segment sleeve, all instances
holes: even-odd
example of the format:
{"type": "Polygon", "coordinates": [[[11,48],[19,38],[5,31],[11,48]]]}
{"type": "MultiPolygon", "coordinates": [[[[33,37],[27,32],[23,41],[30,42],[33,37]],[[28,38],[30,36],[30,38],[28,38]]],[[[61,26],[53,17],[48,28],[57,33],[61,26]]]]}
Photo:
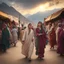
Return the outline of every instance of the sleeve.
{"type": "Polygon", "coordinates": [[[39,33],[37,27],[36,30],[36,36],[39,36],[39,33]]]}
{"type": "Polygon", "coordinates": [[[33,42],[31,43],[35,44],[35,37],[34,30],[32,35],[34,36],[32,38],[33,42]]]}
{"type": "Polygon", "coordinates": [[[26,36],[26,32],[25,30],[22,38],[22,41],[25,41],[26,36]]]}
{"type": "Polygon", "coordinates": [[[35,39],[35,35],[33,30],[33,39],[35,39]]]}

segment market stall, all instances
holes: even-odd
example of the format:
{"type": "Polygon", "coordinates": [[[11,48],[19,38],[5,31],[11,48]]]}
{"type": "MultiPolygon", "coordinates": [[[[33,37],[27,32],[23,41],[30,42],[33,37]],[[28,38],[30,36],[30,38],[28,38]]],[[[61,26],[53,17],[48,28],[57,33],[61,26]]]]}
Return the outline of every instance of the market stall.
{"type": "Polygon", "coordinates": [[[51,22],[52,23],[56,22],[54,23],[58,22],[56,23],[61,22],[62,22],[63,18],[64,20],[64,8],[52,14],[45,19],[44,22],[46,25],[51,22]],[[59,21],[60,19],[61,21],[59,21]]]}

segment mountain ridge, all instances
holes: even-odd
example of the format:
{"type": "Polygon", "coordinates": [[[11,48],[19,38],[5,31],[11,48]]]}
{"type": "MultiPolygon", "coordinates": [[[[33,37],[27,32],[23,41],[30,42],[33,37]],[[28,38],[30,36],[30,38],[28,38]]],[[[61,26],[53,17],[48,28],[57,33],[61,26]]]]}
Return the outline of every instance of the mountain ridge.
{"type": "Polygon", "coordinates": [[[0,11],[5,12],[5,13],[16,17],[19,18],[20,15],[20,21],[25,23],[30,22],[32,21],[29,20],[21,14],[11,6],[9,6],[5,3],[4,2],[0,4],[0,11]]]}
{"type": "Polygon", "coordinates": [[[55,9],[53,10],[49,10],[45,12],[38,12],[32,15],[27,17],[29,19],[33,21],[33,20],[37,22],[40,21],[44,21],[44,18],[46,18],[53,13],[59,10],[60,9],[55,9]]]}

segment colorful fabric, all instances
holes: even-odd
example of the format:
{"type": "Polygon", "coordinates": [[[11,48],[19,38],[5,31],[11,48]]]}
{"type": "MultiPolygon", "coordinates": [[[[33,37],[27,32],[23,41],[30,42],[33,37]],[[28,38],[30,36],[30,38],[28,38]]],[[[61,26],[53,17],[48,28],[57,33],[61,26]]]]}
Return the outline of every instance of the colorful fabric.
{"type": "Polygon", "coordinates": [[[26,42],[23,42],[22,49],[22,54],[28,57],[29,58],[31,58],[33,52],[34,46],[34,42],[36,42],[31,40],[34,40],[34,34],[33,30],[30,31],[30,35],[29,33],[28,35],[29,31],[30,30],[26,29],[23,36],[22,41],[24,41],[26,42]]]}
{"type": "Polygon", "coordinates": [[[9,40],[10,36],[9,32],[7,28],[6,27],[3,31],[2,29],[2,45],[3,43],[6,47],[7,48],[11,47],[10,46],[9,40]]]}
{"type": "Polygon", "coordinates": [[[57,53],[62,54],[64,54],[64,31],[61,29],[59,29],[58,36],[58,46],[57,53]]]}
{"type": "Polygon", "coordinates": [[[49,35],[50,40],[49,41],[51,47],[55,47],[53,46],[56,45],[56,34],[54,28],[53,28],[49,35]]]}
{"type": "Polygon", "coordinates": [[[45,31],[42,29],[41,31],[38,27],[36,30],[36,36],[37,36],[36,39],[37,37],[36,42],[36,56],[37,54],[40,58],[44,57],[44,51],[46,43],[47,38],[46,35],[45,31]],[[42,35],[37,35],[39,34],[40,34],[42,35]]]}

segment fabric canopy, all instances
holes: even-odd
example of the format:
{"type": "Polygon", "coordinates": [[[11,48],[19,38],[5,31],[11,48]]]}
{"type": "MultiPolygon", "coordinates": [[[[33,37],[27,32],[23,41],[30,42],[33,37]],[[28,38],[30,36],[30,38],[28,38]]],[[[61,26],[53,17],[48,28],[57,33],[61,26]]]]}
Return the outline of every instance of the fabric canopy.
{"type": "Polygon", "coordinates": [[[45,20],[45,22],[48,22],[59,17],[63,11],[64,14],[64,8],[60,10],[47,17],[45,20]]]}
{"type": "Polygon", "coordinates": [[[0,16],[2,16],[8,18],[8,15],[5,13],[1,11],[0,12],[0,16]]]}

